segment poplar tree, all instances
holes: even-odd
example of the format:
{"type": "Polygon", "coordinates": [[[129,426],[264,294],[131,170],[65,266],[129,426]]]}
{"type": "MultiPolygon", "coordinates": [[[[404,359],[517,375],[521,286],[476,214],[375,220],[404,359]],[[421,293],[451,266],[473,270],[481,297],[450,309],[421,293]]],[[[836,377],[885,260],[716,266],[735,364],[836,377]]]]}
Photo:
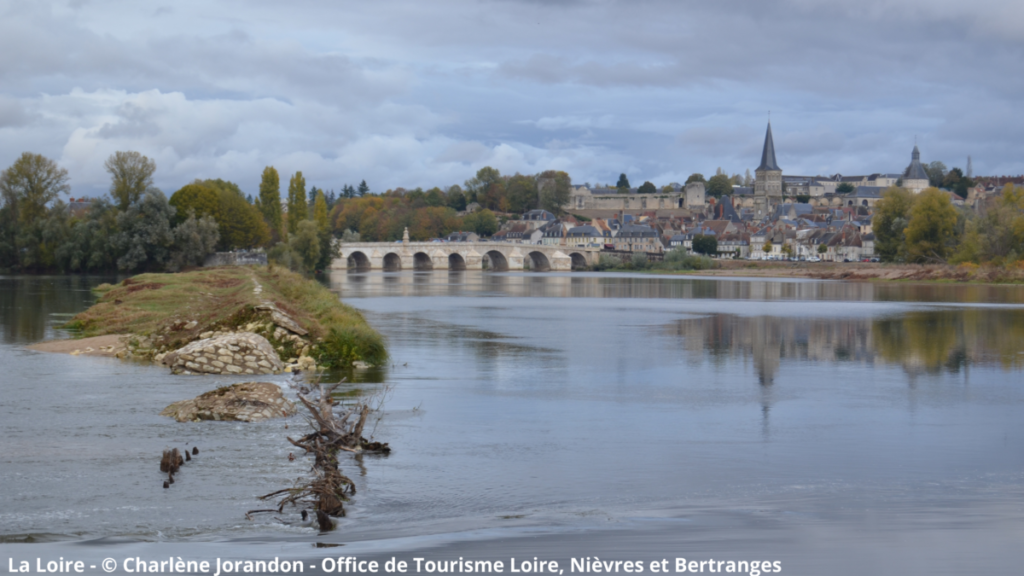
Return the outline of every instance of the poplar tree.
{"type": "Polygon", "coordinates": [[[282,213],[280,193],[280,181],[278,172],[273,166],[266,166],[261,179],[258,205],[263,216],[274,236],[279,238],[284,236],[282,228],[282,213]]]}
{"type": "Polygon", "coordinates": [[[298,233],[299,223],[309,219],[309,214],[305,188],[305,180],[301,171],[297,171],[290,179],[288,197],[288,229],[291,234],[298,233]]]}
{"type": "Polygon", "coordinates": [[[316,223],[320,232],[325,232],[328,228],[328,211],[326,198],[322,190],[318,190],[315,197],[313,213],[313,219],[316,223]]]}

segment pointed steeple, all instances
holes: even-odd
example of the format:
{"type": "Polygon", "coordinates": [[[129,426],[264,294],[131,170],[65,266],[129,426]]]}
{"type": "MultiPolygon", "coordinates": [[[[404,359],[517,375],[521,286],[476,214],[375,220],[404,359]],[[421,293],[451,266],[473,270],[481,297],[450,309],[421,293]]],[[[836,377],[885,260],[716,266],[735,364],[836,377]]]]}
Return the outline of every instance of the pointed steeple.
{"type": "Polygon", "coordinates": [[[781,171],[781,168],[777,165],[772,134],[770,121],[769,121],[766,134],[762,156],[761,164],[756,170],[760,171],[764,170],[781,171]]]}

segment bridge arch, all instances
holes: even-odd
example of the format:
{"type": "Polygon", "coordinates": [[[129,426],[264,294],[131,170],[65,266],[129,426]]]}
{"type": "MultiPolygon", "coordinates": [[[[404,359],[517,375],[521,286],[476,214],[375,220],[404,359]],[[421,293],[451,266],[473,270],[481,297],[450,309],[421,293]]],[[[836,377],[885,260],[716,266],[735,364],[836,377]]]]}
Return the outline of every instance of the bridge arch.
{"type": "Polygon", "coordinates": [[[366,254],[360,251],[354,251],[346,258],[347,268],[353,268],[359,270],[367,270],[371,268],[371,263],[366,254]]]}
{"type": "Polygon", "coordinates": [[[423,252],[418,252],[414,254],[413,261],[413,270],[433,270],[433,263],[430,256],[423,252]]]}
{"type": "Polygon", "coordinates": [[[462,271],[466,270],[466,261],[460,254],[456,253],[451,253],[448,257],[448,269],[451,271],[462,271]]]}
{"type": "Polygon", "coordinates": [[[400,271],[402,267],[401,258],[398,254],[392,252],[385,255],[383,259],[383,271],[400,271]]]}
{"type": "Polygon", "coordinates": [[[497,250],[493,250],[486,252],[484,256],[487,258],[490,264],[490,268],[495,271],[508,271],[509,267],[508,260],[503,253],[497,250]]]}
{"type": "Polygon", "coordinates": [[[537,251],[533,251],[528,254],[531,265],[530,267],[532,271],[543,272],[550,271],[551,268],[550,261],[544,253],[537,251]]]}
{"type": "Polygon", "coordinates": [[[588,264],[585,256],[578,252],[571,252],[569,255],[571,259],[571,268],[574,270],[584,269],[588,268],[588,264]]]}

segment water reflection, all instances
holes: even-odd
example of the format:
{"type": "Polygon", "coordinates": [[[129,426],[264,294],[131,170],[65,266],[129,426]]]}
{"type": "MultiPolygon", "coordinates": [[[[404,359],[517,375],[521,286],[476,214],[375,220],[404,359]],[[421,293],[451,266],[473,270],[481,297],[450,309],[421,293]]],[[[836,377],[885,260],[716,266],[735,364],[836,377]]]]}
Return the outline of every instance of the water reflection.
{"type": "Polygon", "coordinates": [[[0,276],[0,341],[5,344],[16,344],[36,342],[53,336],[56,327],[66,322],[76,313],[85,308],[95,300],[91,288],[104,281],[115,282],[115,277],[82,276],[0,276]]]}
{"type": "Polygon", "coordinates": [[[879,362],[901,366],[909,374],[946,372],[957,373],[971,365],[990,365],[1009,370],[1024,367],[1024,311],[1019,309],[989,308],[968,308],[913,311],[876,318],[815,318],[762,316],[752,317],[721,313],[695,318],[681,319],[665,326],[666,333],[682,338],[681,344],[691,358],[698,362],[707,357],[713,363],[721,364],[736,358],[752,360],[761,386],[769,386],[774,382],[782,359],[828,363],[849,362],[864,364],[879,362]]]}
{"type": "Polygon", "coordinates": [[[1024,304],[1024,287],[1012,285],[973,285],[882,283],[855,283],[807,280],[776,280],[729,278],[704,278],[692,276],[668,276],[597,273],[497,273],[473,271],[362,272],[352,271],[332,271],[326,283],[347,298],[383,296],[454,296],[470,292],[522,297],[577,298],[647,298],[818,301],[879,302],[986,303],[1024,304]]]}

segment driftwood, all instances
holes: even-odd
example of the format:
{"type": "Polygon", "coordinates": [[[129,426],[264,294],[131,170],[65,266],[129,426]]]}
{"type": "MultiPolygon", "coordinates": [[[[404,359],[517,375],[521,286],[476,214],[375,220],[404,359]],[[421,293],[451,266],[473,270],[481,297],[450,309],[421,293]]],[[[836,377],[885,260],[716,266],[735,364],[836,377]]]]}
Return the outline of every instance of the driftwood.
{"type": "MultiPolygon", "coordinates": [[[[301,393],[297,396],[309,413],[308,423],[314,431],[298,439],[286,438],[289,442],[314,458],[310,476],[294,488],[279,490],[259,497],[263,500],[286,494],[279,502],[276,511],[280,513],[287,504],[307,506],[312,508],[321,531],[332,530],[334,525],[330,517],[343,517],[345,513],[343,503],[356,493],[354,482],[340,471],[337,456],[340,451],[357,453],[361,452],[390,453],[388,443],[370,442],[361,436],[372,408],[365,403],[357,403],[336,414],[331,392],[345,380],[330,385],[318,384],[319,397],[313,401],[301,393]]],[[[247,513],[264,512],[273,510],[254,510],[247,513]]]]}

